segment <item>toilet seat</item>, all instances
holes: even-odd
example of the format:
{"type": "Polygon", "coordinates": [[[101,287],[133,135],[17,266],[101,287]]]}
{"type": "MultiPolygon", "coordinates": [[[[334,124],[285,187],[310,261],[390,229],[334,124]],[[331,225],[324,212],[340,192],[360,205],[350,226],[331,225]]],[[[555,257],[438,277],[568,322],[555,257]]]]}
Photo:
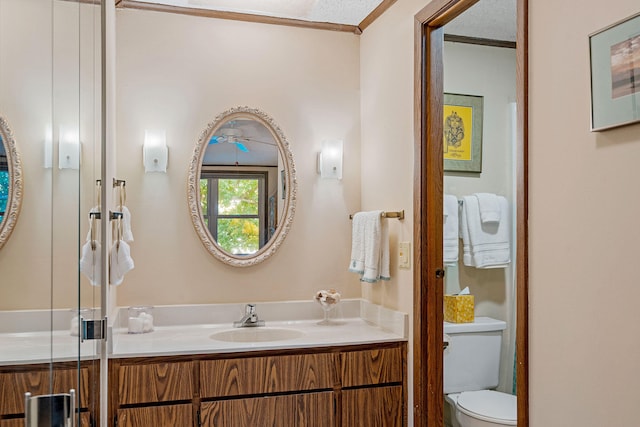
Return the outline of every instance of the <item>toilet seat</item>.
{"type": "Polygon", "coordinates": [[[463,413],[471,417],[497,424],[515,426],[517,425],[517,400],[516,396],[500,392],[489,390],[479,390],[481,391],[461,392],[457,399],[457,408],[463,413]]]}

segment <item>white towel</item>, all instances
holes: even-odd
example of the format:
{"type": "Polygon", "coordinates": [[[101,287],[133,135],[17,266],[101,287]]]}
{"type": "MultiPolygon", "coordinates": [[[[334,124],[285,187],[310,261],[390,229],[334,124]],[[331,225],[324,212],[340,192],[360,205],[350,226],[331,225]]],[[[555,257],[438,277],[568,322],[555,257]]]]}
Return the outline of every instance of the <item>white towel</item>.
{"type": "Polygon", "coordinates": [[[94,240],[92,245],[92,241],[87,241],[82,248],[82,255],[80,261],[80,270],[89,280],[92,286],[100,286],[101,278],[101,247],[100,242],[94,240]]]}
{"type": "Polygon", "coordinates": [[[134,262],[130,255],[130,248],[128,244],[122,240],[113,244],[110,254],[110,283],[113,285],[120,285],[123,281],[125,274],[134,268],[134,262]]]}
{"type": "Polygon", "coordinates": [[[131,229],[131,214],[129,210],[126,206],[121,206],[120,208],[123,215],[122,220],[122,230],[123,234],[122,239],[126,242],[130,242],[135,241],[131,229]]]}
{"type": "Polygon", "coordinates": [[[500,222],[501,216],[499,198],[496,194],[490,193],[474,193],[474,195],[478,201],[481,222],[484,224],[494,222],[500,222]]]}
{"type": "Polygon", "coordinates": [[[386,221],[382,217],[382,211],[358,212],[353,216],[352,233],[352,247],[349,271],[356,273],[361,275],[361,281],[372,283],[382,280],[390,280],[389,265],[388,227],[386,221]]]}
{"type": "Polygon", "coordinates": [[[500,208],[501,222],[484,224],[481,222],[477,196],[464,196],[460,224],[460,228],[463,241],[463,261],[464,265],[480,268],[505,268],[510,262],[510,225],[507,200],[503,196],[498,196],[498,201],[500,208]]]}
{"type": "Polygon", "coordinates": [[[443,262],[446,264],[456,264],[459,259],[459,204],[456,196],[452,195],[444,195],[444,199],[443,208],[444,212],[443,241],[443,262]]]}

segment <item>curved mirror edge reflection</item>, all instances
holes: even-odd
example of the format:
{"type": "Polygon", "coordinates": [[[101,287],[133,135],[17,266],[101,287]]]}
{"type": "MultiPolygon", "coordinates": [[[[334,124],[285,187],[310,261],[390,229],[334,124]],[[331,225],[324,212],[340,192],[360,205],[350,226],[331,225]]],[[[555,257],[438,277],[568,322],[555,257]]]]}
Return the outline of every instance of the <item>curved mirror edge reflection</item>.
{"type": "Polygon", "coordinates": [[[6,205],[4,212],[0,218],[0,249],[5,245],[11,235],[19,216],[22,200],[23,185],[22,166],[21,159],[17,149],[13,134],[4,118],[0,117],[0,141],[3,148],[3,155],[0,164],[0,171],[8,173],[8,180],[7,178],[8,189],[2,192],[3,197],[6,197],[6,205]]]}
{"type": "Polygon", "coordinates": [[[270,116],[258,109],[246,107],[235,107],[220,114],[203,130],[195,147],[189,166],[187,188],[187,196],[190,217],[196,233],[207,251],[216,258],[226,264],[237,267],[246,267],[258,264],[271,257],[280,247],[290,230],[296,207],[297,193],[297,185],[295,165],[289,143],[280,128],[270,116]],[[269,239],[257,252],[247,255],[236,255],[223,250],[213,237],[207,226],[202,210],[200,191],[200,180],[202,175],[203,163],[205,152],[212,139],[221,128],[234,120],[253,120],[264,126],[272,135],[278,147],[278,154],[282,163],[279,167],[281,171],[281,179],[279,193],[283,201],[282,208],[278,214],[279,221],[275,230],[269,239]]]}

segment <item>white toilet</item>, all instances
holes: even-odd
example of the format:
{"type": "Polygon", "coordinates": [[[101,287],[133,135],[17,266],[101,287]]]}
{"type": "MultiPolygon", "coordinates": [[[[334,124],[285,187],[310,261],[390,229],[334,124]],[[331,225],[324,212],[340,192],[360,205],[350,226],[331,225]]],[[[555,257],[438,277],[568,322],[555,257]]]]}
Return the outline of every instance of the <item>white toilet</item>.
{"type": "Polygon", "coordinates": [[[473,323],[444,323],[445,341],[449,342],[444,354],[444,387],[445,399],[451,407],[451,419],[453,427],[493,427],[517,425],[517,401],[516,396],[492,390],[498,386],[502,332],[507,327],[505,322],[485,317],[476,317],[473,323]]]}

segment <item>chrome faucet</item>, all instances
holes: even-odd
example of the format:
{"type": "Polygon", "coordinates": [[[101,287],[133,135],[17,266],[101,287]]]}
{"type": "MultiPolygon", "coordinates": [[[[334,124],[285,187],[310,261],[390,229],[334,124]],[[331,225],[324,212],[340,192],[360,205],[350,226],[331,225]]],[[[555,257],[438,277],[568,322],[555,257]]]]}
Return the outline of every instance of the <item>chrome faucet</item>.
{"type": "Polygon", "coordinates": [[[233,326],[238,328],[241,327],[254,327],[265,326],[265,322],[263,320],[259,320],[256,312],[256,308],[255,304],[247,304],[245,307],[245,314],[242,319],[233,323],[233,326]]]}

